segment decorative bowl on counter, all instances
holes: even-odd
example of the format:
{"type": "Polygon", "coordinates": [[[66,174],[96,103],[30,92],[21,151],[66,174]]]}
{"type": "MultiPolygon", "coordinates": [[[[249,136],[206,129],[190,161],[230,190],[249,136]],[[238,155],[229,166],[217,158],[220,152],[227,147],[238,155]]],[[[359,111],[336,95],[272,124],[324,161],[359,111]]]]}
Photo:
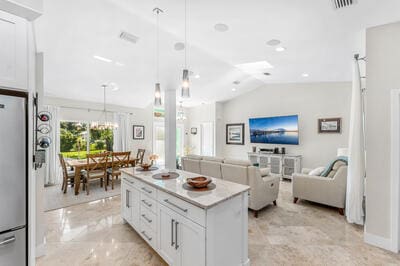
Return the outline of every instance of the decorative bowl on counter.
{"type": "Polygon", "coordinates": [[[152,165],[152,164],[143,163],[142,165],[141,163],[141,167],[142,167],[144,171],[148,171],[149,169],[152,165]]]}
{"type": "Polygon", "coordinates": [[[200,177],[187,178],[187,183],[191,186],[195,188],[204,188],[208,186],[212,181],[211,178],[202,176],[198,176],[200,177]]]}

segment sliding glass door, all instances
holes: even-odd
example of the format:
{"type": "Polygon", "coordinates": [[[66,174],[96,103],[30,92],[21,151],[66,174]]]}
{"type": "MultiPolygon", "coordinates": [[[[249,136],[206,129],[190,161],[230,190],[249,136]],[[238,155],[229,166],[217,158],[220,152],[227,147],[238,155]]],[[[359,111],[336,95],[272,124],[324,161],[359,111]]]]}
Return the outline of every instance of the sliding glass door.
{"type": "MultiPolygon", "coordinates": [[[[158,164],[163,165],[165,164],[165,130],[164,123],[162,122],[155,122],[154,125],[153,143],[154,149],[154,153],[158,155],[159,155],[159,159],[157,161],[158,164]]],[[[177,125],[176,134],[176,151],[177,159],[180,160],[180,159],[183,155],[184,151],[184,126],[183,124],[179,124],[177,125]]]]}

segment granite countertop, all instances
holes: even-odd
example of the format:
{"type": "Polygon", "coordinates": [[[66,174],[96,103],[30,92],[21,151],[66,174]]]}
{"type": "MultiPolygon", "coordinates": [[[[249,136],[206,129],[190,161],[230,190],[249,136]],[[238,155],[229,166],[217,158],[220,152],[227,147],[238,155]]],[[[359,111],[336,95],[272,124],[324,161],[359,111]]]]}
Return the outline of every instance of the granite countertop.
{"type": "Polygon", "coordinates": [[[188,177],[195,177],[200,175],[180,170],[172,170],[180,175],[175,179],[161,180],[152,178],[153,175],[164,171],[160,169],[146,172],[138,171],[134,168],[125,168],[120,170],[126,174],[136,178],[143,182],[148,184],[167,193],[171,194],[200,208],[207,209],[212,207],[222,202],[249,190],[249,186],[244,185],[223,180],[222,179],[212,178],[212,182],[216,185],[215,189],[207,191],[189,191],[183,188],[183,185],[188,177]]]}

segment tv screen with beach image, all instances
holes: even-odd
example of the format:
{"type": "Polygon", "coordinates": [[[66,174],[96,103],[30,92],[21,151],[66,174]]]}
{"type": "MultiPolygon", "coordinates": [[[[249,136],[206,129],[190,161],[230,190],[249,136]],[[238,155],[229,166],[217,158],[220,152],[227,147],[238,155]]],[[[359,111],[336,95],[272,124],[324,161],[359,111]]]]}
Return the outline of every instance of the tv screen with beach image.
{"type": "Polygon", "coordinates": [[[268,117],[262,118],[249,118],[250,137],[251,143],[281,144],[284,145],[299,145],[298,115],[291,115],[289,116],[268,117]]]}

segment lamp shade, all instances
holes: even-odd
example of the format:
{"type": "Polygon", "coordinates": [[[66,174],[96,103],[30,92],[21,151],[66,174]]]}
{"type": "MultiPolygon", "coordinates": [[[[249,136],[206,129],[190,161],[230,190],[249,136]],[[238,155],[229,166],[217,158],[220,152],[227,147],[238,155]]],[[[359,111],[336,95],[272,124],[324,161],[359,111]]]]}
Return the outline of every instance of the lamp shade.
{"type": "Polygon", "coordinates": [[[189,80],[189,73],[188,69],[184,69],[183,71],[182,84],[181,97],[184,98],[190,98],[189,80]]]}
{"type": "Polygon", "coordinates": [[[154,105],[156,106],[160,106],[162,105],[161,98],[161,94],[160,83],[156,83],[155,86],[155,92],[154,105]]]}

